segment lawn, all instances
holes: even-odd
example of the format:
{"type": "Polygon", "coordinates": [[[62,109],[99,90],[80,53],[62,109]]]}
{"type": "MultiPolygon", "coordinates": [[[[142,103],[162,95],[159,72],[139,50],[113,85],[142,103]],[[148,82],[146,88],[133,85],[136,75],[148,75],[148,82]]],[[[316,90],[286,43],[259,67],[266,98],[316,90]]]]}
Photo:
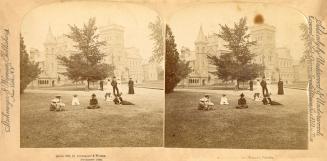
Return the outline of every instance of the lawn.
{"type": "Polygon", "coordinates": [[[177,91],[166,95],[165,128],[165,147],[208,148],[226,148],[249,149],[307,149],[307,140],[308,129],[307,122],[306,97],[305,92],[294,92],[298,93],[297,97],[287,96],[275,96],[283,106],[265,106],[260,102],[255,102],[247,98],[249,109],[234,109],[239,97],[236,95],[228,95],[230,105],[218,106],[220,94],[212,94],[211,98],[215,105],[215,110],[211,111],[201,111],[197,110],[198,100],[205,94],[200,92],[195,92],[177,91]]]}
{"type": "Polygon", "coordinates": [[[79,96],[82,106],[71,106],[71,95],[65,94],[60,94],[63,98],[67,111],[61,112],[49,112],[49,102],[57,93],[26,93],[21,96],[21,140],[21,148],[68,147],[153,147],[162,146],[163,128],[163,105],[158,104],[156,100],[146,99],[142,101],[140,95],[135,95],[136,99],[133,101],[136,105],[129,106],[115,105],[111,102],[104,102],[103,98],[99,98],[101,109],[85,109],[91,96],[85,95],[79,96]]]}

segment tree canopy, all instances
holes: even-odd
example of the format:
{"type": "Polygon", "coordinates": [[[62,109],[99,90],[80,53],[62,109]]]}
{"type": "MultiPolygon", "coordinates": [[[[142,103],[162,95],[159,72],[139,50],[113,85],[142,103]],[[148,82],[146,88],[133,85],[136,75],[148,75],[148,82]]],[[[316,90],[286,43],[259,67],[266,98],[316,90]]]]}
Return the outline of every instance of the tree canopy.
{"type": "Polygon", "coordinates": [[[259,76],[259,75],[263,70],[263,66],[258,64],[254,64],[252,60],[256,55],[250,51],[250,47],[256,43],[255,41],[250,41],[250,35],[248,32],[248,28],[246,24],[246,18],[241,18],[238,23],[234,23],[234,27],[230,27],[226,25],[220,25],[220,32],[216,35],[220,38],[226,42],[225,48],[229,51],[222,53],[218,56],[208,56],[210,62],[216,66],[216,72],[212,73],[216,75],[221,79],[225,81],[231,80],[244,81],[253,79],[259,76]]]}
{"type": "Polygon", "coordinates": [[[80,28],[75,25],[69,25],[71,32],[65,35],[75,42],[74,48],[77,50],[68,57],[64,56],[57,56],[62,65],[66,66],[66,72],[62,73],[70,79],[74,81],[73,82],[86,80],[89,86],[89,81],[95,81],[104,79],[110,76],[113,76],[114,66],[102,62],[104,61],[105,53],[100,50],[101,46],[105,45],[105,42],[99,40],[99,34],[97,34],[97,28],[95,22],[96,22],[95,18],[90,18],[88,23],[84,24],[82,28],[80,28]]]}
{"type": "Polygon", "coordinates": [[[155,62],[160,63],[163,61],[164,57],[164,33],[163,28],[164,26],[159,16],[158,16],[155,22],[150,22],[148,27],[152,30],[151,34],[150,35],[150,39],[154,41],[153,44],[153,54],[150,58],[151,63],[152,62],[157,61],[155,62]]]}
{"type": "Polygon", "coordinates": [[[165,39],[166,43],[166,48],[165,69],[165,92],[167,93],[171,93],[180,81],[185,78],[189,74],[191,70],[188,63],[179,59],[179,54],[176,48],[176,45],[173,33],[168,25],[166,25],[166,35],[165,39]]]}
{"type": "Polygon", "coordinates": [[[25,44],[24,43],[24,39],[20,34],[20,93],[22,94],[29,83],[36,79],[41,72],[41,70],[38,63],[30,60],[29,57],[28,53],[27,53],[25,44]]]}

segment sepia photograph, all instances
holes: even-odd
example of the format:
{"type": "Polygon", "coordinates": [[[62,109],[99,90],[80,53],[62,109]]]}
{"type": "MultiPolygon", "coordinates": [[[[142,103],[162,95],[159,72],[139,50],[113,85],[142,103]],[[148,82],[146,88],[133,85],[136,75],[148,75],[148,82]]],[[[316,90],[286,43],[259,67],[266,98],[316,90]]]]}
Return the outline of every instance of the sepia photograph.
{"type": "Polygon", "coordinates": [[[308,79],[306,53],[305,46],[308,30],[306,18],[299,12],[290,8],[266,4],[226,3],[216,4],[212,3],[186,7],[173,15],[167,20],[166,33],[165,100],[165,147],[192,148],[220,148],[243,149],[308,149],[308,116],[307,87],[308,79]]]}
{"type": "Polygon", "coordinates": [[[154,10],[138,5],[124,3],[88,2],[60,2],[43,5],[29,11],[24,17],[21,30],[20,41],[20,148],[52,148],[75,147],[159,147],[163,146],[164,91],[163,29],[162,20],[154,10]]]}

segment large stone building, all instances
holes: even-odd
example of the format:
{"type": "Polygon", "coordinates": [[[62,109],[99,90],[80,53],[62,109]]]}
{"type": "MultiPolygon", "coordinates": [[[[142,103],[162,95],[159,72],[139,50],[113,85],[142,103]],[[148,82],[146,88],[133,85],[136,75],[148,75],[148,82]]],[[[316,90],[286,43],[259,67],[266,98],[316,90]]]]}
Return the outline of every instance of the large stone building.
{"type": "Polygon", "coordinates": [[[265,68],[264,73],[265,77],[272,82],[277,82],[280,78],[287,84],[295,82],[294,75],[294,67],[295,63],[293,58],[289,49],[285,47],[281,47],[277,48],[276,46],[275,33],[276,30],[274,26],[269,25],[265,24],[256,24],[250,28],[251,37],[252,41],[256,41],[256,45],[255,45],[250,49],[256,56],[254,60],[255,63],[264,65],[265,68]]]}
{"type": "Polygon", "coordinates": [[[181,82],[183,85],[192,86],[211,85],[220,82],[220,81],[216,76],[210,73],[216,71],[216,67],[210,63],[207,57],[209,55],[214,55],[219,56],[223,53],[229,52],[224,46],[224,42],[220,39],[219,39],[217,35],[211,35],[205,36],[202,26],[201,26],[198,33],[197,37],[194,43],[195,44],[195,48],[193,51],[186,47],[182,47],[181,52],[181,59],[189,62],[192,71],[186,79],[181,82]]]}
{"type": "MultiPolygon", "coordinates": [[[[106,42],[106,43],[100,50],[106,54],[105,58],[103,60],[104,63],[111,64],[115,66],[114,74],[120,81],[125,82],[130,78],[138,82],[144,81],[144,74],[143,67],[144,59],[142,58],[138,49],[134,47],[125,47],[124,40],[124,29],[121,25],[111,24],[110,25],[99,27],[99,39],[106,42]]],[[[74,53],[76,50],[73,46],[74,42],[70,39],[63,35],[55,37],[52,32],[50,27],[44,42],[44,51],[32,48],[30,50],[30,58],[34,61],[39,62],[41,70],[41,75],[40,73],[39,78],[31,83],[30,86],[39,87],[46,87],[67,84],[72,83],[62,73],[66,71],[66,68],[62,65],[59,62],[56,58],[60,55],[68,56],[74,53]]]]}
{"type": "MultiPolygon", "coordinates": [[[[297,81],[296,76],[296,71],[299,67],[294,66],[295,63],[292,57],[289,49],[284,47],[278,48],[276,47],[275,38],[275,27],[270,25],[264,24],[258,24],[251,27],[250,28],[251,41],[256,41],[256,45],[252,46],[250,50],[257,56],[253,59],[253,63],[261,64],[265,66],[264,73],[265,77],[273,83],[277,82],[280,78],[287,84],[297,81]]],[[[189,62],[192,71],[187,78],[183,80],[180,84],[186,86],[200,86],[217,84],[223,82],[216,76],[211,73],[216,71],[216,66],[212,65],[209,61],[207,57],[209,55],[214,55],[219,56],[223,53],[231,52],[223,45],[227,44],[215,34],[205,36],[202,25],[199,30],[198,35],[194,43],[195,47],[193,51],[186,47],[181,47],[181,59],[189,62]]]]}
{"type": "Polygon", "coordinates": [[[37,79],[32,82],[31,82],[30,86],[33,87],[48,87],[53,86],[62,85],[69,82],[68,80],[62,73],[66,71],[66,68],[62,65],[61,65],[57,59],[57,56],[61,55],[68,56],[74,53],[73,42],[68,38],[63,35],[56,37],[54,36],[50,27],[49,28],[49,29],[45,40],[43,44],[44,48],[44,52],[34,48],[31,48],[29,52],[30,54],[30,58],[31,60],[39,63],[39,66],[41,70],[41,73],[37,79]]]}

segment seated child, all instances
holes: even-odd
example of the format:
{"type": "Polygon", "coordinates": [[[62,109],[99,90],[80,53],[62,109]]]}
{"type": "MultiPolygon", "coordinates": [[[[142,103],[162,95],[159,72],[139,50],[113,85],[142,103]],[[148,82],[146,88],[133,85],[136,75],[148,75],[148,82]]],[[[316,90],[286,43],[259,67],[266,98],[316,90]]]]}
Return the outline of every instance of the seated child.
{"type": "Polygon", "coordinates": [[[101,107],[98,105],[98,101],[95,94],[93,92],[92,96],[91,100],[90,98],[89,106],[86,107],[89,109],[96,109],[101,107]]]}
{"type": "Polygon", "coordinates": [[[228,103],[229,105],[228,100],[225,94],[223,94],[220,101],[220,105],[228,105],[228,103]]]}
{"type": "Polygon", "coordinates": [[[134,105],[134,104],[128,101],[123,100],[121,96],[123,94],[121,93],[117,95],[115,95],[115,99],[112,101],[116,104],[123,105],[134,105]]]}
{"type": "Polygon", "coordinates": [[[236,107],[237,109],[241,109],[248,108],[248,105],[246,103],[246,98],[245,100],[243,92],[240,96],[240,99],[238,101],[238,105],[236,107]]]}
{"type": "Polygon", "coordinates": [[[260,93],[254,93],[254,101],[257,101],[261,99],[259,99],[260,97],[260,93]]]}
{"type": "Polygon", "coordinates": [[[57,95],[59,96],[55,96],[55,98],[51,100],[50,107],[50,111],[64,111],[65,104],[62,102],[61,101],[61,96],[57,95]]]}
{"type": "Polygon", "coordinates": [[[209,95],[205,95],[202,99],[201,97],[198,107],[199,110],[213,110],[213,108],[214,104],[210,101],[210,99],[209,95]]]}
{"type": "Polygon", "coordinates": [[[111,101],[112,100],[111,95],[111,93],[110,92],[106,92],[105,95],[105,101],[111,101]]]}
{"type": "Polygon", "coordinates": [[[72,104],[73,106],[77,106],[80,105],[79,99],[78,98],[76,94],[74,94],[72,100],[72,104]]]}

